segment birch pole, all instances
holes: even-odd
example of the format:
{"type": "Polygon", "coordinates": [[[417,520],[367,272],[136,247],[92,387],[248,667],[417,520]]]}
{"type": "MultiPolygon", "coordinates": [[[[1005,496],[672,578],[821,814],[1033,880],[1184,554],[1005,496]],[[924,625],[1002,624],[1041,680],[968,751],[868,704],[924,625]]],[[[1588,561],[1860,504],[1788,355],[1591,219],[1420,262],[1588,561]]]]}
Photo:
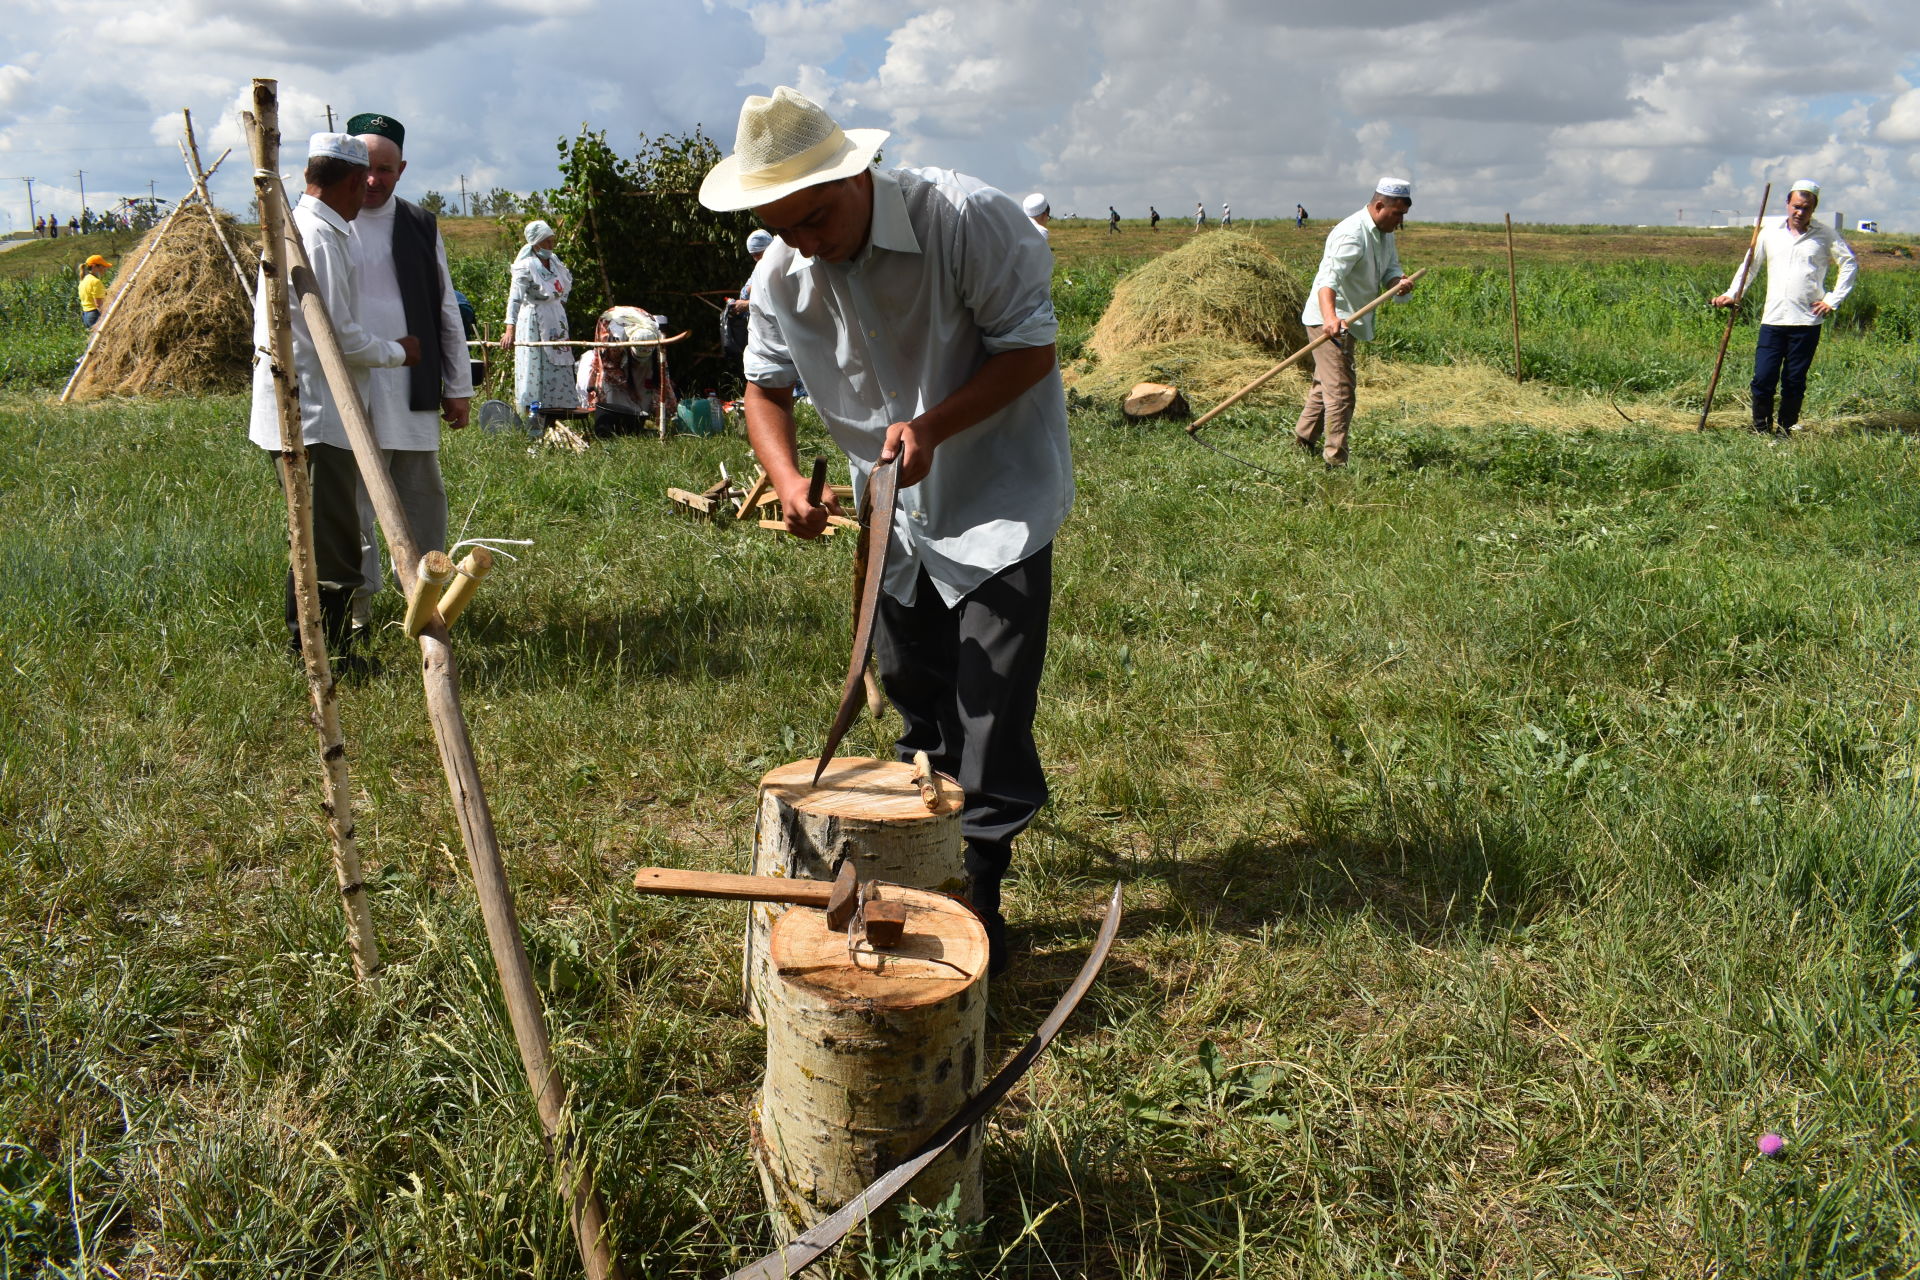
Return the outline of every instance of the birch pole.
{"type": "Polygon", "coordinates": [[[1516,383],[1523,381],[1523,373],[1517,295],[1517,284],[1511,216],[1509,212],[1505,217],[1507,257],[1509,269],[1510,297],[1516,383]]]}
{"type": "Polygon", "coordinates": [[[277,189],[278,130],[254,137],[255,186],[261,191],[263,272],[270,358],[281,443],[277,462],[286,503],[290,556],[302,657],[319,745],[323,802],[336,877],[348,926],[349,942],[356,978],[363,983],[373,982],[380,964],[358,852],[348,766],[319,603],[307,451],[303,441],[287,295],[288,262],[284,249],[284,209],[263,192],[269,182],[277,189]]]}
{"type": "Polygon", "coordinates": [[[1723,332],[1702,413],[1696,426],[1697,430],[1705,431],[1731,336],[1745,291],[1751,285],[1751,277],[1757,245],[1770,196],[1771,184],[1767,183],[1748,248],[1739,273],[1740,289],[1733,297],[1728,308],[1728,319],[1723,332]]]}
{"type": "MultiPolygon", "coordinates": [[[[610,1248],[606,1211],[569,1121],[567,1091],[553,1055],[541,997],[533,978],[484,789],[459,700],[458,677],[445,623],[436,618],[419,635],[425,697],[515,1038],[540,1121],[543,1144],[554,1163],[567,1200],[570,1220],[589,1280],[621,1280],[622,1272],[610,1248]]],[[[420,556],[397,493],[299,241],[288,227],[282,243],[291,265],[288,280],[299,299],[324,374],[336,400],[364,482],[394,557],[394,567],[404,593],[412,595],[420,556]]],[[[254,110],[243,120],[250,134],[277,136],[276,84],[270,79],[253,81],[254,110]]],[[[261,184],[262,200],[284,204],[285,197],[276,180],[261,184]]]]}
{"type": "Polygon", "coordinates": [[[180,146],[194,188],[206,210],[215,235],[226,255],[244,293],[251,299],[255,283],[248,277],[218,220],[217,212],[211,199],[207,184],[208,175],[202,165],[189,109],[182,109],[185,140],[180,146]]]}

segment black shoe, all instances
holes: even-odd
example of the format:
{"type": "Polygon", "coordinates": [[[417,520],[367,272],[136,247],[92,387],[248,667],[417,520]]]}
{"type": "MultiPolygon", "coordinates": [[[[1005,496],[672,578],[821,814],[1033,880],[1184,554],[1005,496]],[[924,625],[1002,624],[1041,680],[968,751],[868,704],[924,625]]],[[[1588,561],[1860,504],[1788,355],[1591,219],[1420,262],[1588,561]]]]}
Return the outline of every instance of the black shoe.
{"type": "Polygon", "coordinates": [[[1297,448],[1308,457],[1313,457],[1319,454],[1321,446],[1318,442],[1295,436],[1294,441],[1297,448]]]}
{"type": "Polygon", "coordinates": [[[1774,435],[1774,425],[1770,416],[1766,418],[1755,418],[1751,424],[1751,430],[1757,434],[1766,435],[1774,435]]]}
{"type": "Polygon", "coordinates": [[[990,977],[1000,977],[1010,968],[1012,960],[1011,946],[1006,921],[997,912],[994,916],[981,918],[988,937],[989,953],[988,973],[990,977]]]}

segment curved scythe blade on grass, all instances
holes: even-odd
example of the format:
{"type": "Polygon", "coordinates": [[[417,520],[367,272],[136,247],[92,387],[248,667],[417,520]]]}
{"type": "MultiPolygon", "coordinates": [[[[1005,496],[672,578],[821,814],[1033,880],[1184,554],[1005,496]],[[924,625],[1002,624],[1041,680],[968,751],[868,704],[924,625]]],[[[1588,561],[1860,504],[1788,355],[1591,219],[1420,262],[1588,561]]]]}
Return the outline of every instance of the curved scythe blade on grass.
{"type": "Polygon", "coordinates": [[[729,1276],[727,1280],[789,1280],[834,1248],[853,1228],[888,1201],[997,1106],[1051,1042],[1091,986],[1109,954],[1121,920],[1121,888],[1116,886],[1109,900],[1103,924],[1090,953],[1074,981],[1033,1036],[983,1088],[912,1156],[879,1178],[841,1208],[782,1248],[729,1276]]]}
{"type": "MultiPolygon", "coordinates": [[[[1296,364],[1319,347],[1334,340],[1334,335],[1323,333],[1233,393],[1188,425],[1186,431],[1195,442],[1242,465],[1282,479],[1292,478],[1231,454],[1199,438],[1197,431],[1225,410],[1250,395],[1286,369],[1296,364]]],[[[1352,315],[1349,322],[1363,318],[1399,292],[1403,287],[1418,281],[1428,272],[1423,268],[1400,280],[1352,315]]]]}

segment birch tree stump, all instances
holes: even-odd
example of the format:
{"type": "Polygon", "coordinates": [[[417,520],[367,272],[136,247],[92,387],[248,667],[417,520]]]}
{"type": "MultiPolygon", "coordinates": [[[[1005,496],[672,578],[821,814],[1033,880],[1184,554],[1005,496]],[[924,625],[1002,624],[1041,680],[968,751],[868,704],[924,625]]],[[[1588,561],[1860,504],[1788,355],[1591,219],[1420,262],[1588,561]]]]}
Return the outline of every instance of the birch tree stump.
{"type": "MultiPolygon", "coordinates": [[[[860,882],[873,880],[962,895],[967,887],[960,819],[964,798],[956,781],[943,775],[939,796],[931,810],[922,799],[911,764],[860,757],[838,757],[830,763],[817,788],[811,781],[817,761],[811,758],[775,768],[761,779],[751,873],[757,876],[780,876],[832,880],[842,859],[854,859],[860,882]]],[[[782,903],[753,903],[749,912],[742,971],[748,1017],[760,1024],[762,995],[768,979],[767,941],[775,920],[789,909],[782,903]]]]}
{"type": "MultiPolygon", "coordinates": [[[[823,910],[791,909],[774,924],[769,943],[771,962],[764,1009],[768,1041],[767,1070],[751,1132],[755,1163],[781,1243],[820,1221],[911,1154],[958,1110],[984,1082],[988,945],[984,928],[966,905],[937,893],[888,886],[881,899],[905,906],[907,923],[900,945],[886,951],[850,950],[847,932],[828,929],[823,910]]],[[[908,1185],[907,1195],[921,1204],[938,1205],[958,1186],[960,1221],[976,1221],[982,1214],[981,1156],[977,1130],[966,1135],[908,1185]]]]}

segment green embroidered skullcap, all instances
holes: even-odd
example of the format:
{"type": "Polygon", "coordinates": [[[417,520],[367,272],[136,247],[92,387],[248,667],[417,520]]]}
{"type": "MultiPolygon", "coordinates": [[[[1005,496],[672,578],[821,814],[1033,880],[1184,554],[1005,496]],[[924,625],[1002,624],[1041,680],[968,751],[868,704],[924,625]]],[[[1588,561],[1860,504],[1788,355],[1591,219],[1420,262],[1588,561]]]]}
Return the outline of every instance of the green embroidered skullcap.
{"type": "Polygon", "coordinates": [[[376,113],[361,113],[350,118],[347,124],[347,132],[354,135],[374,134],[387,138],[404,150],[405,128],[401,123],[387,115],[376,113]]]}

